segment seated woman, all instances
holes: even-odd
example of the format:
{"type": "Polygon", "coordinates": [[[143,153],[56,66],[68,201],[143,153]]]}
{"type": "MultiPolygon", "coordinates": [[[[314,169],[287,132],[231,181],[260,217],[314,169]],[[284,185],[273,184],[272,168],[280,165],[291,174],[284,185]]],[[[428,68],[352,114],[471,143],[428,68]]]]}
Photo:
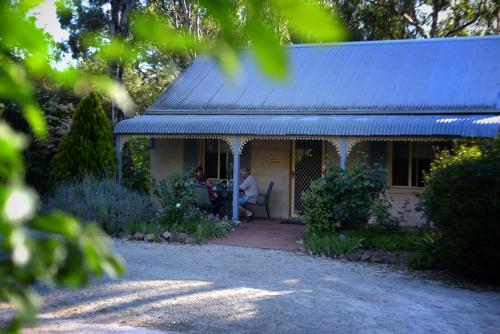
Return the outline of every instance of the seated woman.
{"type": "Polygon", "coordinates": [[[203,167],[199,166],[193,172],[193,176],[195,184],[196,183],[200,183],[200,178],[205,175],[204,174],[203,167]]]}
{"type": "Polygon", "coordinates": [[[218,195],[212,188],[212,186],[203,172],[202,172],[197,175],[196,180],[197,178],[197,184],[204,185],[207,187],[210,200],[211,201],[214,208],[212,212],[212,214],[216,215],[220,215],[221,200],[218,195]]]}

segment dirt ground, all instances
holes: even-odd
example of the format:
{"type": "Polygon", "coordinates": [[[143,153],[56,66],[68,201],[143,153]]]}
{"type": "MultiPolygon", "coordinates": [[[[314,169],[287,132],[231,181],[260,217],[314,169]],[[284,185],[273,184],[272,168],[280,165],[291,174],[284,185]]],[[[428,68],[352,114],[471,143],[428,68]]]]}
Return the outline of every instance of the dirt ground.
{"type": "Polygon", "coordinates": [[[500,333],[500,293],[488,290],[458,288],[437,281],[425,280],[409,272],[399,271],[387,266],[346,262],[309,256],[292,252],[218,245],[176,245],[121,241],[113,241],[114,247],[127,262],[128,274],[118,280],[103,279],[83,290],[49,290],[43,292],[43,309],[40,326],[25,333],[81,333],[93,326],[89,333],[133,333],[153,334],[163,331],[195,333],[413,333],[500,333]]]}

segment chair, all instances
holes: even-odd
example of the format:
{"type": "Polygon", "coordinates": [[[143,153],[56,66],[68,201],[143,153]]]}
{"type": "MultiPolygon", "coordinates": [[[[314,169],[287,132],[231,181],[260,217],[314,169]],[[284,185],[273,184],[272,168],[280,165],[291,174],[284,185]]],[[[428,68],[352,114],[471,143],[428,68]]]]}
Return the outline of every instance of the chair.
{"type": "Polygon", "coordinates": [[[269,202],[273,186],[274,186],[274,182],[271,181],[265,194],[261,194],[249,197],[249,202],[245,205],[250,206],[265,207],[267,215],[267,218],[271,218],[269,204],[269,202]],[[255,203],[251,203],[251,201],[252,197],[253,198],[257,199],[255,203]]]}
{"type": "Polygon", "coordinates": [[[209,211],[212,213],[221,206],[221,203],[214,203],[214,202],[210,200],[210,197],[208,189],[206,185],[196,184],[195,184],[193,188],[193,193],[195,205],[199,207],[200,209],[209,211]]]}

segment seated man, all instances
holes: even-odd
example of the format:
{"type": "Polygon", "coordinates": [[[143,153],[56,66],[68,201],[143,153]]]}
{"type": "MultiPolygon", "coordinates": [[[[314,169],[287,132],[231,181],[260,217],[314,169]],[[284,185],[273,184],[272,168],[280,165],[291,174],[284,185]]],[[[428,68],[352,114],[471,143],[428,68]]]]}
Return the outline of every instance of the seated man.
{"type": "Polygon", "coordinates": [[[245,193],[239,197],[239,206],[240,212],[244,213],[247,220],[253,216],[253,213],[245,208],[244,205],[249,202],[251,203],[255,203],[258,193],[258,187],[256,178],[251,174],[250,169],[246,168],[241,168],[240,174],[242,181],[239,187],[245,193]]]}

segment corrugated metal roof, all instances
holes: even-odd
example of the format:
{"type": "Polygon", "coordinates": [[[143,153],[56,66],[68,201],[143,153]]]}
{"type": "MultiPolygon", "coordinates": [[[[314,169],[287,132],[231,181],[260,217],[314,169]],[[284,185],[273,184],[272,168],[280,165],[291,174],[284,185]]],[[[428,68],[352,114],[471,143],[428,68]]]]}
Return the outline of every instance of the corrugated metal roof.
{"type": "Polygon", "coordinates": [[[150,115],[140,116],[122,121],[115,127],[115,133],[120,134],[222,134],[245,135],[336,136],[451,136],[474,137],[495,137],[499,133],[500,115],[450,115],[322,115],[150,115]]]}
{"type": "Polygon", "coordinates": [[[213,58],[199,57],[193,63],[148,110],[147,114],[176,113],[194,114],[263,113],[269,114],[376,113],[390,114],[419,113],[498,113],[500,109],[500,36],[429,39],[423,40],[383,41],[301,45],[287,47],[289,58],[289,78],[282,82],[265,77],[255,65],[252,54],[247,49],[241,52],[241,69],[233,80],[224,74],[213,58]]]}

